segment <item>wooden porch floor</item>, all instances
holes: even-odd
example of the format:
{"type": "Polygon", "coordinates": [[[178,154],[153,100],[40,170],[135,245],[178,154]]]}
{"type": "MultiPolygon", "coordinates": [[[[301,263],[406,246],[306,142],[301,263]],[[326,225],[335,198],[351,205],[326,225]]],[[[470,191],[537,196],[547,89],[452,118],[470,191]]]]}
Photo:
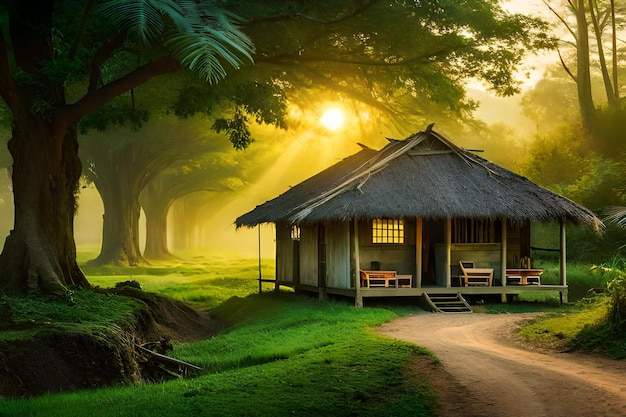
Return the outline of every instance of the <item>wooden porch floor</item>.
{"type": "MultiPolygon", "coordinates": [[[[426,294],[436,294],[440,295],[449,294],[474,295],[500,295],[503,297],[510,295],[517,295],[525,292],[550,291],[559,293],[561,302],[567,302],[568,292],[568,287],[559,285],[509,285],[505,286],[489,286],[454,287],[426,286],[419,288],[386,288],[382,287],[372,288],[360,288],[360,294],[363,298],[386,297],[420,297],[426,294]]],[[[319,287],[297,284],[287,281],[263,280],[266,282],[273,282],[278,285],[285,286],[298,290],[320,293],[319,287]]],[[[357,297],[357,292],[355,288],[348,289],[326,288],[325,291],[328,294],[333,294],[350,297],[357,297]]]]}

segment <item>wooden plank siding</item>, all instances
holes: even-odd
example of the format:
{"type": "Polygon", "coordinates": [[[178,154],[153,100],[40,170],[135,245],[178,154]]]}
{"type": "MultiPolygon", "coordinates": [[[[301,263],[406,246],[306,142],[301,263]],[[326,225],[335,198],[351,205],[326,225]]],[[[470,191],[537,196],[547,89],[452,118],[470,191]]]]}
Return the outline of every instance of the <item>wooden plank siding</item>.
{"type": "Polygon", "coordinates": [[[317,287],[318,285],[318,229],[317,225],[311,226],[301,226],[300,255],[300,283],[317,287]]]}
{"type": "Polygon", "coordinates": [[[348,289],[351,288],[350,269],[350,224],[347,220],[346,222],[330,222],[326,224],[327,278],[326,282],[328,288],[348,289]]]}
{"type": "Polygon", "coordinates": [[[291,237],[291,226],[287,223],[280,223],[276,225],[276,276],[279,281],[291,282],[295,282],[294,273],[294,242],[291,237]]]}
{"type": "Polygon", "coordinates": [[[415,265],[416,219],[404,219],[404,225],[405,241],[401,244],[372,243],[372,221],[358,221],[358,228],[360,269],[369,270],[374,269],[371,262],[379,262],[380,269],[389,270],[395,270],[399,274],[404,274],[416,276],[415,265]]]}

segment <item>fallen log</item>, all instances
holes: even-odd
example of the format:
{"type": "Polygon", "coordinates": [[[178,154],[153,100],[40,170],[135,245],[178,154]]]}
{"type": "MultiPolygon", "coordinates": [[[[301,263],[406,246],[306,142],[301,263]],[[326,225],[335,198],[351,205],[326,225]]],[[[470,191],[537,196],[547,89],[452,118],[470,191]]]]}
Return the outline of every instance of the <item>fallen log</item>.
{"type": "Polygon", "coordinates": [[[160,362],[164,364],[175,365],[179,367],[183,367],[186,370],[202,371],[202,368],[187,362],[174,358],[167,356],[149,349],[141,345],[135,344],[136,349],[145,354],[149,355],[151,359],[160,362]]]}

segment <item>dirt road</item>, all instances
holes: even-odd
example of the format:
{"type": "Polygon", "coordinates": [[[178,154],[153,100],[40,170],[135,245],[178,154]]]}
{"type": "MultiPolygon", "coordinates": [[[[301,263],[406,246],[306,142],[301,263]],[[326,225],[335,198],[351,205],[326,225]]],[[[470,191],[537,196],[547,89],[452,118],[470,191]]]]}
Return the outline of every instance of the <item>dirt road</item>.
{"type": "Polygon", "coordinates": [[[440,417],[531,417],[626,416],[626,362],[577,353],[563,353],[532,350],[515,342],[514,330],[533,315],[458,314],[444,313],[440,314],[423,314],[398,319],[379,328],[379,333],[395,338],[409,341],[428,348],[439,358],[447,371],[455,379],[435,382],[434,387],[441,399],[440,417]]]}

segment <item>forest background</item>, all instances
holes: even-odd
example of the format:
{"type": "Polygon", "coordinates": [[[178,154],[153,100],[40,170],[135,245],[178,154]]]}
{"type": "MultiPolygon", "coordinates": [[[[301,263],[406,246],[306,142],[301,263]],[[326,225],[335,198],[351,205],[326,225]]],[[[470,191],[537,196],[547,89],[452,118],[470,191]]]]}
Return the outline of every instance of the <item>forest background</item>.
{"type": "MultiPolygon", "coordinates": [[[[586,132],[580,109],[579,85],[571,73],[581,52],[576,43],[576,16],[559,2],[507,1],[504,5],[513,12],[530,13],[550,21],[558,48],[530,56],[518,75],[523,80],[520,93],[507,97],[496,94],[479,81],[467,84],[468,97],[477,103],[472,116],[460,121],[451,119],[449,115],[423,112],[396,124],[383,123],[359,103],[325,91],[311,92],[307,108],[289,104],[287,115],[288,129],[260,123],[252,126],[253,143],[244,150],[234,149],[227,136],[211,130],[212,121],[204,115],[191,115],[183,119],[176,117],[163,105],[168,99],[153,82],[136,90],[134,99],[153,102],[150,121],[140,122],[141,128],[126,124],[100,131],[96,128],[86,129],[80,139],[85,177],[80,191],[78,214],[74,223],[77,246],[98,246],[102,243],[104,206],[95,186],[99,176],[91,168],[96,165],[102,170],[105,163],[95,160],[96,155],[111,154],[121,162],[128,152],[123,143],[146,141],[142,152],[165,153],[159,144],[180,141],[178,147],[189,147],[189,153],[184,164],[170,164],[169,182],[179,183],[182,175],[196,182],[191,188],[173,194],[167,217],[166,250],[146,247],[146,213],[142,209],[137,236],[142,253],[152,250],[155,257],[167,257],[170,251],[199,249],[207,255],[216,254],[241,257],[256,257],[259,251],[257,230],[236,230],[233,223],[235,218],[341,159],[358,151],[360,143],[375,148],[384,146],[388,137],[402,139],[432,123],[454,142],[466,148],[483,150],[482,156],[527,177],[541,185],[563,194],[603,215],[608,207],[623,205],[626,187],[619,132],[625,123],[619,93],[623,90],[624,68],[615,66],[614,91],[618,104],[613,107],[605,94],[606,82],[602,75],[600,54],[609,55],[611,51],[601,51],[593,40],[587,54],[590,61],[592,89],[599,120],[594,126],[610,126],[609,130],[590,135],[586,132]],[[319,122],[329,107],[343,111],[344,124],[333,131],[319,122]],[[204,143],[199,158],[194,143],[204,143]]],[[[622,247],[623,232],[610,226],[607,232],[598,237],[579,230],[570,234],[570,256],[595,262],[618,255],[622,247]]],[[[9,175],[0,176],[0,235],[7,235],[12,226],[13,203],[9,175]]],[[[274,233],[269,225],[260,228],[262,257],[271,258],[274,253],[274,233]]],[[[621,33],[626,22],[623,6],[617,1],[616,32],[621,33]]],[[[0,151],[0,162],[10,174],[10,158],[5,146],[0,151]]],[[[171,81],[173,91],[181,81],[178,77],[160,77],[158,87],[171,81]]],[[[619,42],[615,59],[608,58],[617,65],[623,61],[624,47],[619,42]]],[[[165,179],[156,179],[150,186],[157,194],[160,187],[169,187],[165,179]]],[[[602,27],[606,42],[610,43],[607,15],[602,27]]],[[[11,135],[6,127],[0,134],[5,143],[11,135]]],[[[598,1],[598,10],[606,11],[609,2],[598,1]]],[[[141,199],[150,197],[144,192],[141,199]]]]}

